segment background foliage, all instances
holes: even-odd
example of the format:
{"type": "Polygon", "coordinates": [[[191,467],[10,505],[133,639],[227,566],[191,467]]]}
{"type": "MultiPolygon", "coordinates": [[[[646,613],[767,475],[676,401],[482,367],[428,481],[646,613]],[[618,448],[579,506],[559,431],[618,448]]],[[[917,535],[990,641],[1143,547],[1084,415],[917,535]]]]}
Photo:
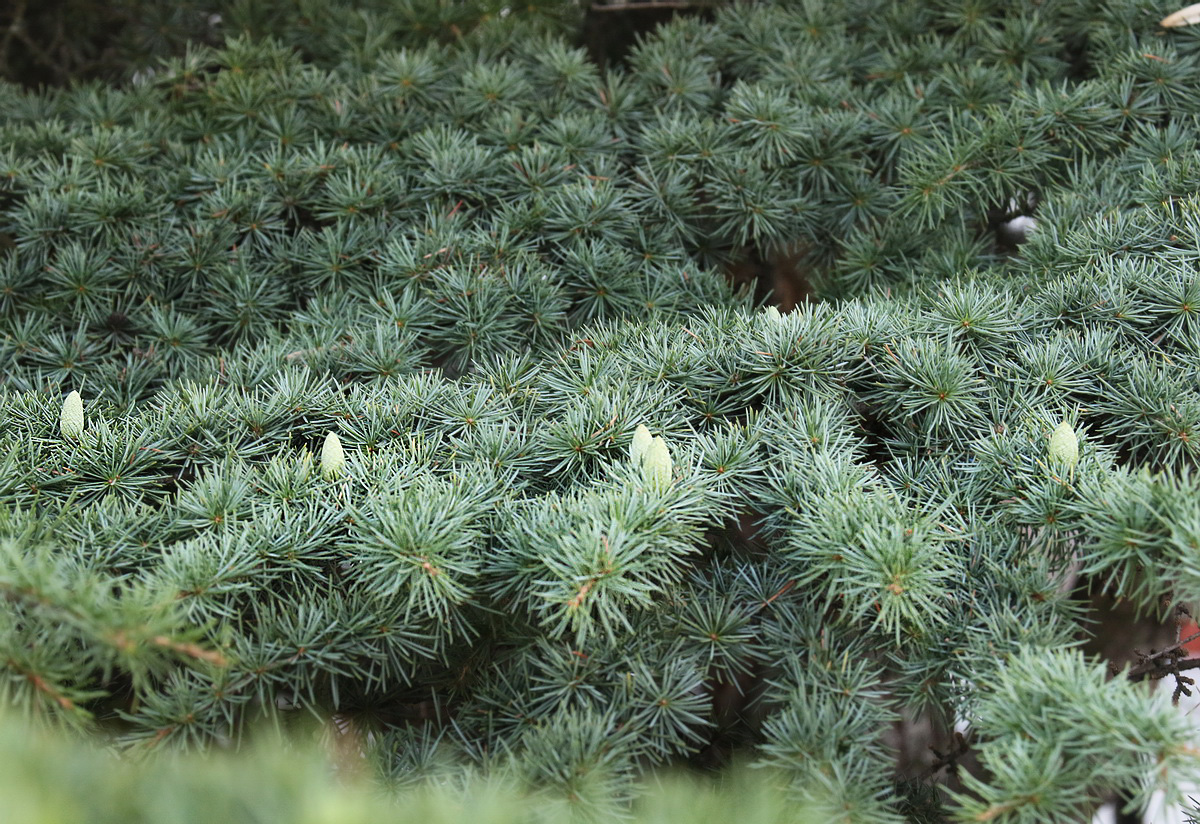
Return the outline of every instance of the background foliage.
{"type": "Polygon", "coordinates": [[[174,27],[183,52],[116,85],[90,81],[48,90],[0,85],[0,421],[0,690],[28,718],[81,727],[133,752],[236,747],[248,726],[315,716],[398,787],[460,771],[544,788],[592,815],[636,794],[637,779],[657,764],[721,765],[741,753],[786,774],[796,796],[821,820],[1076,820],[1112,790],[1136,804],[1197,763],[1184,722],[1135,682],[1180,674],[1171,621],[1200,595],[1200,508],[1194,464],[1200,434],[1196,32],[1157,27],[1168,8],[1150,2],[746,3],[675,19],[602,68],[570,40],[573,7],[503,11],[467,4],[295,6],[259,20],[250,4],[221,7],[223,43],[174,27]],[[1122,679],[1082,654],[1090,601],[1102,593],[1169,630],[1122,679]],[[656,482],[628,452],[639,423],[666,439],[675,468],[670,484],[656,482]],[[332,430],[346,447],[345,472],[324,478],[314,455],[332,430]],[[84,433],[64,439],[58,424],[63,394],[85,396],[84,433]],[[1065,419],[1080,436],[1077,464],[1050,455],[1048,435],[1065,419]],[[787,314],[753,308],[771,286],[787,314]]]}

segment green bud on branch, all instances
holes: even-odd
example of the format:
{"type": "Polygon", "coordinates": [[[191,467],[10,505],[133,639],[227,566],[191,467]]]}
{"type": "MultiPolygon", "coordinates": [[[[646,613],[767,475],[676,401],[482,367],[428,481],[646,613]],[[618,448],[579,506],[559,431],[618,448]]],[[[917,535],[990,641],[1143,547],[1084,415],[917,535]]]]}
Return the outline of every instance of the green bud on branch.
{"type": "Polygon", "coordinates": [[[83,403],[81,397],[77,391],[71,391],[64,400],[60,415],[60,433],[64,438],[77,439],[82,435],[85,423],[83,403]]]}
{"type": "Polygon", "coordinates": [[[345,457],[343,448],[336,433],[330,432],[326,437],[321,450],[320,463],[322,477],[327,480],[332,480],[343,474],[345,467],[345,457]]]}
{"type": "Polygon", "coordinates": [[[648,428],[643,424],[639,424],[634,433],[630,448],[630,457],[632,462],[637,463],[644,461],[646,453],[653,440],[653,438],[648,428]]]}
{"type": "Polygon", "coordinates": [[[1055,429],[1051,435],[1048,448],[1049,457],[1052,461],[1056,461],[1072,468],[1077,464],[1079,455],[1078,444],[1078,439],[1073,429],[1067,421],[1063,421],[1055,429]]]}
{"type": "Polygon", "coordinates": [[[642,464],[643,478],[649,483],[664,487],[670,484],[672,475],[672,460],[665,441],[659,436],[655,436],[645,451],[642,464]]]}

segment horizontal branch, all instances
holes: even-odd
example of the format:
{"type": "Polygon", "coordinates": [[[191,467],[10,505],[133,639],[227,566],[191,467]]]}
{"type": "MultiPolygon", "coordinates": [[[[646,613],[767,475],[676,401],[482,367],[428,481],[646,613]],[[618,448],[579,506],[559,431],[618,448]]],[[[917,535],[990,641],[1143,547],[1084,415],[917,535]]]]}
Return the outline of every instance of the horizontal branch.
{"type": "Polygon", "coordinates": [[[1200,657],[1186,659],[1150,660],[1129,670],[1127,676],[1131,681],[1138,682],[1148,679],[1156,680],[1183,671],[1200,667],[1200,657]]]}

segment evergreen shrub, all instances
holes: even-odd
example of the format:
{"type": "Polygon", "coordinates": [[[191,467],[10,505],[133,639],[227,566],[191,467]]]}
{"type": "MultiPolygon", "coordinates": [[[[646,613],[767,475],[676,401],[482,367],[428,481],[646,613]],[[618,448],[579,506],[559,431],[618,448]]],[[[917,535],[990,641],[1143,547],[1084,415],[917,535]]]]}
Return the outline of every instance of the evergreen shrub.
{"type": "Polygon", "coordinates": [[[469,773],[542,788],[586,815],[612,809],[661,765],[716,767],[739,758],[783,772],[806,811],[820,821],[1080,821],[1111,792],[1136,808],[1198,767],[1187,721],[1139,683],[1165,678],[1187,693],[1191,665],[1170,628],[1200,596],[1200,156],[1200,31],[1157,25],[1174,7],[1151,1],[856,0],[729,4],[706,18],[681,16],[638,41],[622,64],[600,67],[539,16],[496,15],[453,37],[400,46],[396,18],[348,43],[344,32],[255,31],[188,52],[122,84],[35,90],[0,85],[0,594],[0,694],[23,714],[138,753],[236,748],[254,725],[314,717],[397,788],[469,773]],[[1079,648],[1113,629],[1087,610],[1102,597],[1166,632],[1107,664],[1079,648]],[[808,297],[761,309],[755,292],[797,284],[808,297]]]}

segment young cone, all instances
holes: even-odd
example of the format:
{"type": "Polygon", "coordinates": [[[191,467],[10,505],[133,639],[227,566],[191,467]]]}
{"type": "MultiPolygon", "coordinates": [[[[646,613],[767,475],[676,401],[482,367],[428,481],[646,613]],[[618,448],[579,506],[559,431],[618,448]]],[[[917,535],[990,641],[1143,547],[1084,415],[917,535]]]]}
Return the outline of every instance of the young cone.
{"type": "Polygon", "coordinates": [[[672,460],[665,441],[659,436],[655,436],[646,450],[643,460],[643,477],[647,482],[664,487],[670,484],[672,473],[672,460]]]}
{"type": "Polygon", "coordinates": [[[320,459],[321,473],[326,480],[332,480],[343,474],[345,466],[344,450],[336,433],[330,431],[327,435],[322,447],[320,459]]]}
{"type": "Polygon", "coordinates": [[[630,453],[631,461],[636,464],[645,460],[647,451],[653,441],[653,437],[647,427],[643,424],[639,424],[634,433],[630,449],[630,453]]]}
{"type": "Polygon", "coordinates": [[[85,423],[83,403],[81,397],[77,391],[72,391],[65,397],[60,414],[60,433],[64,438],[75,439],[81,436],[85,423]]]}
{"type": "Polygon", "coordinates": [[[1048,449],[1050,459],[1064,464],[1072,468],[1077,464],[1079,455],[1077,437],[1073,429],[1065,420],[1055,428],[1050,438],[1048,449]]]}

